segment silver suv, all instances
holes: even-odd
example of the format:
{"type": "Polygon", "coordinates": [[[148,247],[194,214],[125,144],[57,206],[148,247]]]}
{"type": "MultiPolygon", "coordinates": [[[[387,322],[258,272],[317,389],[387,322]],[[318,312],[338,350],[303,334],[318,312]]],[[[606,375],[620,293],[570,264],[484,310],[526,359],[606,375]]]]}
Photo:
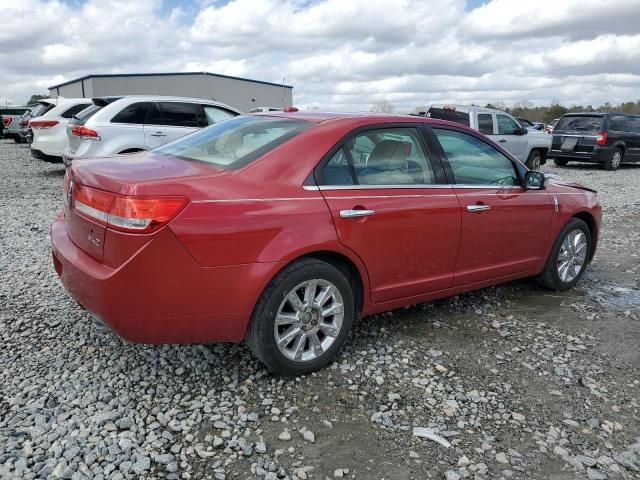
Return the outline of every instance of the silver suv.
{"type": "Polygon", "coordinates": [[[63,154],[63,161],[68,167],[74,159],[107,156],[153,149],[199,129],[242,114],[239,110],[221,103],[196,98],[145,96],[128,96],[126,97],[115,97],[93,98],[93,105],[73,117],[67,128],[68,145],[63,154]]]}

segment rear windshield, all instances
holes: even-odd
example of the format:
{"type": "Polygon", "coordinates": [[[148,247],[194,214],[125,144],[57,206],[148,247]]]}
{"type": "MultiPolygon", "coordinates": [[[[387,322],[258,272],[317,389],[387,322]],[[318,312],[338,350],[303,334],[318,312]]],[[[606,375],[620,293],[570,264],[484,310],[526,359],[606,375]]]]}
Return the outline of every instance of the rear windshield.
{"type": "Polygon", "coordinates": [[[558,122],[554,129],[554,132],[563,131],[573,131],[580,132],[589,131],[587,132],[599,131],[602,123],[602,116],[593,116],[582,115],[578,116],[563,116],[558,122]]]}
{"type": "Polygon", "coordinates": [[[430,107],[426,115],[426,116],[431,118],[452,121],[466,126],[470,126],[469,114],[464,112],[459,111],[449,108],[440,108],[430,107]]]}
{"type": "Polygon", "coordinates": [[[94,104],[89,106],[83,110],[75,114],[72,118],[69,123],[76,125],[84,125],[88,119],[96,113],[103,108],[103,106],[94,104]]]}
{"type": "Polygon", "coordinates": [[[203,162],[212,164],[222,168],[235,169],[244,166],[269,152],[297,135],[314,124],[309,122],[284,118],[249,116],[239,116],[203,129],[153,150],[154,153],[172,155],[183,159],[203,162]]]}

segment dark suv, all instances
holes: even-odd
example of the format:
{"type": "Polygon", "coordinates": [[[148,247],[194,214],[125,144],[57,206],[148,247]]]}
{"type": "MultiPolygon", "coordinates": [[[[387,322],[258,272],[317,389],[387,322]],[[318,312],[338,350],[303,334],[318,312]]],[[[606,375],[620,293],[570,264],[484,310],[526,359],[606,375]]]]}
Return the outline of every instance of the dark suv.
{"type": "Polygon", "coordinates": [[[552,146],[547,158],[553,158],[556,165],[565,166],[570,160],[600,163],[605,170],[617,170],[623,162],[640,162],[640,116],[620,113],[573,113],[564,115],[558,122],[553,131],[552,146]]]}

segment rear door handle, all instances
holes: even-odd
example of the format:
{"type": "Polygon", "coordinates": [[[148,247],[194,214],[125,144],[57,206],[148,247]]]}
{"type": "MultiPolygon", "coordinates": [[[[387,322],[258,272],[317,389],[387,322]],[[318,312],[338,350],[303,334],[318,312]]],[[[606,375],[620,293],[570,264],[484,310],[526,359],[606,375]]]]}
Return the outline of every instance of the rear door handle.
{"type": "Polygon", "coordinates": [[[168,135],[161,132],[156,132],[151,134],[150,135],[150,136],[159,137],[164,137],[168,135]]]}
{"type": "Polygon", "coordinates": [[[357,209],[352,209],[348,210],[340,210],[340,218],[354,218],[370,216],[375,214],[375,210],[357,209]]]}
{"type": "Polygon", "coordinates": [[[508,141],[505,139],[501,139],[500,138],[499,143],[504,143],[508,141]]]}
{"type": "Polygon", "coordinates": [[[475,204],[473,205],[469,205],[467,206],[467,210],[474,213],[479,212],[486,211],[491,209],[491,205],[475,204]]]}

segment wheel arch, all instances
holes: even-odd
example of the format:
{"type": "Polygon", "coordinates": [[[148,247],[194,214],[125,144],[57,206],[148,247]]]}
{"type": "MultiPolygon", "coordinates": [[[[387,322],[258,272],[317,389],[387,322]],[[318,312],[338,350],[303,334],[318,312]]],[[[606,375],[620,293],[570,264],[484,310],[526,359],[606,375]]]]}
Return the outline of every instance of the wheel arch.
{"type": "Polygon", "coordinates": [[[591,236],[592,244],[589,260],[590,262],[595,254],[595,246],[597,242],[597,224],[594,217],[590,213],[585,211],[581,211],[574,214],[571,218],[575,218],[579,219],[583,221],[587,224],[591,236]]]}

